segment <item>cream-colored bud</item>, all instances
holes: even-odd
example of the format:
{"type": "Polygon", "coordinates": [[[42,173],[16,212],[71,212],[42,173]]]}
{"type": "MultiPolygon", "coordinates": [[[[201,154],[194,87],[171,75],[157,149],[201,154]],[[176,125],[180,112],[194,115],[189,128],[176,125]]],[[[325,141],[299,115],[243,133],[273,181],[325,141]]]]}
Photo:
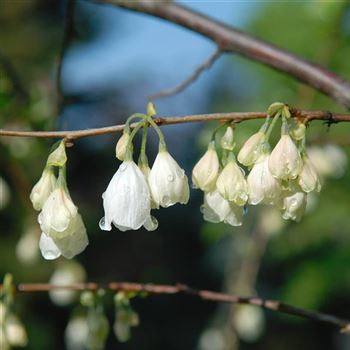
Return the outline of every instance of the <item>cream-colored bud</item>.
{"type": "Polygon", "coordinates": [[[239,167],[234,159],[230,159],[222,171],[217,180],[216,185],[219,192],[223,198],[229,201],[233,201],[237,205],[241,206],[245,205],[248,199],[248,188],[246,180],[244,176],[243,170],[239,167]]]}
{"type": "Polygon", "coordinates": [[[298,182],[303,191],[308,193],[309,192],[315,191],[319,192],[321,189],[321,185],[315,168],[313,164],[307,155],[303,155],[303,166],[300,174],[298,180],[298,182]]]}
{"type": "Polygon", "coordinates": [[[12,346],[17,347],[24,347],[27,345],[28,341],[27,333],[25,328],[23,324],[19,318],[15,315],[14,314],[10,314],[6,316],[5,327],[5,332],[8,343],[12,346]]]}
{"type": "Polygon", "coordinates": [[[65,145],[63,141],[61,141],[58,147],[51,153],[50,154],[47,161],[47,165],[50,166],[57,166],[61,167],[62,166],[66,163],[67,159],[67,157],[65,149],[65,145]]]}
{"type": "Polygon", "coordinates": [[[130,137],[130,133],[126,131],[127,132],[123,132],[123,134],[118,141],[115,148],[116,158],[117,158],[122,161],[125,159],[126,152],[130,137]]]}
{"type": "Polygon", "coordinates": [[[305,136],[306,131],[306,127],[305,124],[301,123],[298,123],[298,124],[291,128],[290,130],[290,134],[294,140],[298,141],[302,140],[305,136]]]}
{"type": "Polygon", "coordinates": [[[234,130],[232,126],[228,126],[225,132],[225,133],[221,139],[221,147],[226,150],[231,151],[233,150],[235,146],[234,137],[234,130]]]}
{"type": "Polygon", "coordinates": [[[217,153],[215,149],[215,144],[213,141],[209,143],[208,148],[206,152],[197,163],[193,169],[192,174],[192,181],[195,187],[199,188],[205,192],[209,192],[215,189],[216,181],[219,174],[219,166],[220,166],[218,157],[217,153]]]}
{"type": "Polygon", "coordinates": [[[260,131],[251,136],[245,143],[238,154],[237,158],[240,163],[246,166],[250,166],[254,164],[255,162],[259,157],[261,153],[261,146],[265,140],[265,136],[264,132],[260,131]]]}

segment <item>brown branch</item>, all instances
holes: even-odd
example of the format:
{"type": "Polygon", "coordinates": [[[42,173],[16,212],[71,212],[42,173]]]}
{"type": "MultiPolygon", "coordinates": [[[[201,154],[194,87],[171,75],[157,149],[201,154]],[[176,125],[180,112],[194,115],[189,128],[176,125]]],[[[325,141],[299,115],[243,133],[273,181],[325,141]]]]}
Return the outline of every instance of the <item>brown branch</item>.
{"type": "Polygon", "coordinates": [[[218,47],[224,52],[234,52],[256,61],[260,62],[275,69],[286,73],[324,93],[340,104],[350,108],[350,83],[334,73],[319,65],[317,65],[297,55],[281,49],[271,44],[213,19],[197,12],[182,5],[174,3],[163,3],[156,1],[104,0],[93,0],[95,2],[119,6],[133,11],[145,13],[179,25],[195,32],[215,42],[218,47]]]}
{"type": "Polygon", "coordinates": [[[177,94],[185,89],[197,79],[201,74],[203,72],[211,67],[214,63],[221,55],[222,53],[221,51],[218,47],[212,54],[209,58],[196,68],[189,77],[188,77],[182,82],[176,86],[172,88],[160,91],[160,92],[153,94],[149,96],[148,97],[149,100],[153,100],[157,99],[161,97],[168,97],[177,94]]]}
{"type": "MultiPolygon", "coordinates": [[[[122,131],[125,125],[124,123],[119,125],[82,130],[52,131],[24,131],[0,129],[0,136],[30,137],[47,138],[66,138],[67,141],[92,136],[96,136],[110,134],[122,131]]],[[[167,125],[198,122],[219,121],[234,121],[238,123],[244,121],[266,118],[266,112],[230,112],[226,113],[220,113],[180,116],[158,117],[153,120],[159,125],[167,125]]],[[[325,111],[312,111],[292,109],[291,110],[293,117],[305,123],[315,120],[320,120],[329,124],[341,122],[350,122],[350,114],[342,114],[325,111]]],[[[130,126],[134,127],[138,124],[134,123],[130,126]]]]}
{"type": "MultiPolygon", "coordinates": [[[[343,333],[350,333],[350,321],[326,314],[300,308],[274,300],[262,299],[258,297],[249,297],[223,293],[206,290],[198,290],[183,284],[169,285],[142,284],[138,283],[122,282],[112,282],[107,284],[87,283],[78,283],[66,285],[59,285],[35,283],[27,284],[23,283],[16,285],[16,291],[21,293],[24,292],[47,292],[53,290],[63,290],[84,291],[86,290],[95,291],[99,289],[105,289],[113,291],[140,292],[146,292],[150,294],[159,294],[163,295],[168,294],[185,294],[195,296],[203,300],[228,303],[247,304],[257,306],[269,310],[300,317],[315,321],[319,321],[331,324],[339,328],[343,333]]],[[[0,292],[3,286],[0,285],[0,292]]]]}

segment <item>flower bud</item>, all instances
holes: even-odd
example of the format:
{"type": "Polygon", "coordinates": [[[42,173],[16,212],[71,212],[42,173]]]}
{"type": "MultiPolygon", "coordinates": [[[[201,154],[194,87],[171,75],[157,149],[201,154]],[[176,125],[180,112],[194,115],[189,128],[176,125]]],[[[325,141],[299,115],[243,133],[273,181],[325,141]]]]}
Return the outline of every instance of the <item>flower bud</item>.
{"type": "Polygon", "coordinates": [[[188,180],[183,169],[182,170],[175,160],[165,149],[159,152],[151,169],[148,180],[153,201],[155,202],[157,206],[168,207],[177,203],[186,204],[189,199],[189,189],[188,180]]]}
{"type": "Polygon", "coordinates": [[[215,189],[216,181],[219,174],[219,166],[220,166],[218,157],[217,153],[215,149],[215,145],[214,141],[209,143],[208,148],[206,152],[197,163],[193,169],[192,174],[192,181],[195,186],[205,192],[209,192],[215,189]]]}
{"type": "Polygon", "coordinates": [[[306,127],[305,124],[301,123],[298,123],[298,124],[291,128],[290,133],[293,139],[297,141],[298,141],[302,140],[305,136],[306,131],[306,127]]]}
{"type": "Polygon", "coordinates": [[[221,147],[226,150],[231,151],[233,150],[235,146],[234,137],[234,128],[233,130],[232,126],[228,126],[225,133],[221,139],[221,147]]]}
{"type": "Polygon", "coordinates": [[[299,181],[298,182],[303,191],[307,193],[310,192],[314,191],[314,190],[318,192],[321,190],[321,185],[315,168],[313,164],[307,155],[303,155],[303,166],[300,174],[298,179],[299,181]]]}
{"type": "Polygon", "coordinates": [[[235,160],[230,159],[222,171],[217,180],[216,186],[219,192],[226,200],[235,202],[236,205],[243,206],[247,202],[248,198],[248,190],[247,183],[245,179],[243,170],[238,166],[235,160]]]}
{"type": "Polygon", "coordinates": [[[116,158],[117,158],[122,161],[125,159],[126,152],[127,150],[127,146],[130,138],[130,134],[128,131],[124,131],[122,136],[119,139],[116,145],[115,154],[116,152],[116,158]]]}
{"type": "Polygon", "coordinates": [[[9,314],[6,316],[5,325],[5,332],[7,340],[10,346],[19,347],[24,347],[27,345],[28,341],[27,333],[25,328],[23,324],[19,318],[15,315],[13,314],[9,314]]]}
{"type": "Polygon", "coordinates": [[[281,138],[271,153],[269,160],[269,168],[272,175],[278,179],[284,180],[295,179],[299,174],[301,170],[302,166],[302,160],[299,152],[295,144],[291,138],[288,134],[282,134],[281,138]]]}
{"type": "Polygon", "coordinates": [[[54,174],[51,166],[47,166],[44,170],[41,177],[32,190],[30,195],[30,199],[32,203],[35,210],[41,210],[44,204],[55,187],[57,179],[54,174]]]}
{"type": "Polygon", "coordinates": [[[205,193],[204,198],[204,202],[201,207],[201,211],[203,215],[204,220],[214,223],[224,222],[232,226],[241,226],[242,222],[243,214],[244,210],[242,206],[238,206],[233,203],[223,198],[219,192],[216,190],[212,192],[205,193]]]}
{"type": "Polygon", "coordinates": [[[283,213],[282,215],[283,219],[287,220],[289,219],[298,222],[300,221],[305,211],[307,202],[307,194],[298,186],[293,185],[291,189],[283,193],[282,198],[282,205],[283,213]]]}
{"type": "Polygon", "coordinates": [[[260,131],[251,136],[245,143],[238,154],[237,158],[240,163],[246,166],[250,166],[254,164],[254,163],[259,157],[261,152],[260,148],[261,144],[265,141],[265,136],[264,132],[260,131]]]}
{"type": "Polygon", "coordinates": [[[50,154],[47,161],[47,165],[50,166],[57,166],[61,167],[62,166],[66,163],[67,159],[65,148],[65,145],[63,141],[61,141],[58,147],[51,153],[50,154]]]}

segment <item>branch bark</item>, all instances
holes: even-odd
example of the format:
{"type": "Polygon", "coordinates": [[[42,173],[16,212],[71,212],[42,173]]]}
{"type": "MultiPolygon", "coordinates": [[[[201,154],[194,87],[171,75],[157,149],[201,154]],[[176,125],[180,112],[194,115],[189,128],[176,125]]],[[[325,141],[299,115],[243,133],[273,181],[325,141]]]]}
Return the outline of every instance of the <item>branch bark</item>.
{"type": "MultiPolygon", "coordinates": [[[[28,292],[47,292],[53,290],[63,290],[84,291],[86,290],[95,291],[99,289],[105,289],[113,291],[140,292],[145,292],[151,294],[163,295],[170,294],[185,294],[194,296],[204,300],[218,302],[243,304],[247,304],[273,311],[305,318],[310,320],[324,322],[336,326],[341,332],[350,333],[350,321],[330,315],[296,307],[279,301],[274,300],[262,299],[258,297],[249,297],[223,293],[206,290],[198,290],[183,284],[168,285],[145,284],[125,282],[112,282],[107,284],[87,283],[78,283],[66,285],[59,285],[35,283],[21,283],[16,286],[16,291],[21,293],[28,292]]],[[[0,292],[3,286],[0,283],[0,292]]]]}
{"type": "MultiPolygon", "coordinates": [[[[218,121],[222,122],[227,121],[234,121],[237,123],[250,120],[267,118],[266,112],[230,112],[228,113],[221,113],[205,114],[181,116],[157,117],[153,119],[159,126],[166,125],[199,122],[218,121]]],[[[105,135],[123,131],[125,124],[117,125],[91,129],[68,131],[25,131],[0,129],[0,136],[28,137],[49,138],[65,138],[70,141],[85,137],[105,135]]],[[[290,108],[293,117],[300,121],[307,123],[314,120],[319,120],[323,121],[329,125],[334,123],[343,122],[350,122],[350,114],[344,114],[334,113],[327,111],[315,111],[301,110],[290,108]]],[[[131,128],[135,127],[137,123],[130,124],[131,128]]]]}
{"type": "Polygon", "coordinates": [[[95,0],[95,2],[106,4],[115,5],[126,9],[151,15],[179,25],[200,34],[216,43],[217,46],[224,52],[237,53],[251,59],[262,63],[280,71],[284,72],[324,93],[340,104],[350,109],[350,82],[321,66],[313,63],[297,55],[281,49],[273,45],[197,12],[182,5],[174,3],[163,3],[156,1],[138,1],[116,0],[95,0]]]}

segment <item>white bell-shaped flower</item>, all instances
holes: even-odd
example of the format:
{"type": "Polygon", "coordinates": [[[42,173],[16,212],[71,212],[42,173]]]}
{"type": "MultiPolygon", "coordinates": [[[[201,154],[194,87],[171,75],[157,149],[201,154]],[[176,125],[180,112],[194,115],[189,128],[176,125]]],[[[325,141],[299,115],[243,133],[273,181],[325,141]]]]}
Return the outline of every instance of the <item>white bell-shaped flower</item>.
{"type": "Polygon", "coordinates": [[[281,201],[283,211],[282,215],[283,219],[287,220],[289,219],[298,222],[300,221],[305,211],[307,202],[307,194],[298,186],[294,184],[289,191],[285,191],[282,195],[282,203],[281,201]]]}
{"type": "Polygon", "coordinates": [[[271,153],[269,160],[269,169],[273,176],[281,180],[287,180],[294,179],[300,174],[302,166],[302,160],[299,152],[294,142],[291,138],[288,133],[283,133],[279,141],[271,153]]]}
{"type": "Polygon", "coordinates": [[[240,206],[245,205],[248,199],[248,188],[243,169],[239,167],[235,160],[231,157],[226,165],[220,174],[217,180],[216,185],[219,192],[226,200],[231,201],[240,206]]]}
{"type": "Polygon", "coordinates": [[[260,203],[269,204],[273,205],[278,201],[281,191],[281,186],[280,181],[273,177],[269,169],[268,163],[269,161],[269,152],[264,152],[259,158],[254,165],[251,170],[247,178],[249,197],[249,204],[256,205],[260,203]]]}
{"type": "Polygon", "coordinates": [[[39,180],[35,185],[32,190],[30,195],[30,199],[32,203],[35,210],[41,210],[45,202],[48,198],[51,193],[54,189],[56,185],[57,180],[52,168],[51,166],[45,168],[39,180]]]}
{"type": "Polygon", "coordinates": [[[201,208],[203,215],[204,220],[215,223],[223,222],[233,226],[241,226],[243,217],[244,209],[242,206],[238,206],[232,202],[230,202],[222,197],[220,193],[216,189],[215,191],[206,193],[204,195],[204,203],[201,208]]]}
{"type": "Polygon", "coordinates": [[[74,204],[65,186],[61,186],[56,187],[45,202],[41,212],[38,217],[38,220],[42,231],[47,235],[53,238],[61,238],[70,235],[74,232],[77,221],[73,220],[78,216],[78,208],[74,204]]]}
{"type": "Polygon", "coordinates": [[[300,174],[298,180],[298,182],[303,191],[307,193],[314,191],[314,190],[318,192],[321,190],[321,185],[315,168],[313,164],[307,155],[303,155],[303,166],[300,174]]]}
{"type": "Polygon", "coordinates": [[[128,144],[129,142],[130,137],[130,133],[128,131],[124,131],[123,134],[118,141],[116,145],[115,154],[116,152],[116,158],[117,158],[122,161],[124,161],[128,144]]]}
{"type": "Polygon", "coordinates": [[[205,153],[197,163],[193,169],[192,174],[192,181],[195,187],[199,188],[205,192],[209,192],[215,189],[216,183],[219,173],[219,169],[220,165],[217,153],[215,149],[215,143],[213,141],[209,143],[207,151],[205,153]]]}
{"type": "Polygon", "coordinates": [[[131,160],[127,160],[122,163],[116,173],[115,173],[102,197],[105,216],[100,220],[100,229],[110,231],[112,222],[120,231],[133,230],[137,230],[149,220],[151,207],[150,204],[150,191],[145,176],[136,164],[131,160]]]}
{"type": "Polygon", "coordinates": [[[52,237],[43,232],[40,237],[39,246],[42,256],[47,260],[52,260],[56,259],[62,255],[64,258],[70,259],[84,251],[88,244],[89,243],[88,238],[84,224],[80,215],[78,213],[73,220],[70,229],[71,233],[69,235],[57,236],[52,237]]]}
{"type": "Polygon", "coordinates": [[[165,150],[160,150],[155,160],[148,178],[149,185],[153,201],[154,201],[157,206],[168,207],[177,203],[186,204],[189,199],[189,189],[188,180],[183,169],[180,168],[180,167],[173,157],[165,150]]]}
{"type": "Polygon", "coordinates": [[[238,154],[237,158],[240,163],[246,166],[250,166],[253,165],[260,155],[260,146],[264,143],[265,139],[265,134],[263,131],[259,131],[251,136],[245,143],[242,147],[238,154]]]}
{"type": "Polygon", "coordinates": [[[220,141],[221,148],[226,150],[231,151],[233,150],[235,146],[234,137],[234,130],[232,126],[228,126],[223,136],[220,141]]]}

